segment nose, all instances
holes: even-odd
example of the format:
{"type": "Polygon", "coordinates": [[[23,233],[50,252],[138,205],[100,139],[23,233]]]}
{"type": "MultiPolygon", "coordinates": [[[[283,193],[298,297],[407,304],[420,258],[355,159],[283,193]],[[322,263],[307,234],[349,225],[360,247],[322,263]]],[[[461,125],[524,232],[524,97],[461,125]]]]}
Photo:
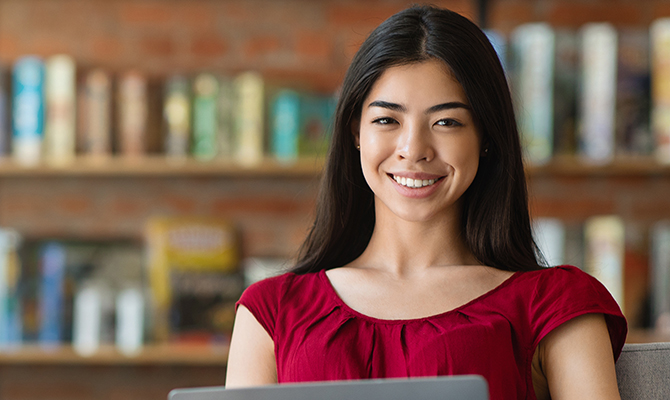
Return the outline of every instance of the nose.
{"type": "Polygon", "coordinates": [[[424,161],[429,162],[434,158],[435,154],[433,145],[430,139],[430,134],[427,129],[420,126],[412,124],[406,128],[398,138],[397,149],[396,153],[399,158],[409,161],[414,162],[424,161]]]}

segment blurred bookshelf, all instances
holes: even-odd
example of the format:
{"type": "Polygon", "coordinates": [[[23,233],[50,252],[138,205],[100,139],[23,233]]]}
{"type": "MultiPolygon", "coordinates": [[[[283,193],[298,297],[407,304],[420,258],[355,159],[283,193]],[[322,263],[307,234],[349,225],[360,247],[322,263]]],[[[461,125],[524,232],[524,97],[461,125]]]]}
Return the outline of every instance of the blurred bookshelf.
{"type": "Polygon", "coordinates": [[[112,345],[103,346],[90,356],[79,355],[71,346],[64,345],[46,349],[37,345],[26,345],[21,347],[0,352],[0,366],[5,365],[64,365],[153,366],[226,366],[228,351],[228,345],[170,344],[153,344],[144,346],[137,354],[127,355],[122,353],[112,345]]]}
{"type": "Polygon", "coordinates": [[[23,165],[8,158],[0,159],[0,178],[27,177],[149,177],[191,176],[238,177],[306,178],[318,176],[323,168],[324,162],[323,158],[303,158],[288,162],[282,162],[270,158],[266,158],[254,165],[245,166],[235,162],[226,160],[202,161],[191,158],[172,160],[160,155],[155,156],[129,157],[111,157],[103,159],[94,159],[83,157],[79,157],[70,162],[55,165],[42,163],[32,166],[23,165]]]}

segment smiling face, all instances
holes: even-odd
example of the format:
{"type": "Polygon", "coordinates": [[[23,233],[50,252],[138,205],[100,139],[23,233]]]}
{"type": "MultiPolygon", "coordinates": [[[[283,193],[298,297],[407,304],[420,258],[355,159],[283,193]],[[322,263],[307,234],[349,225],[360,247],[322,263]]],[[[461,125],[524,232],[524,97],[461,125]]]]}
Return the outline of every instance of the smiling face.
{"type": "Polygon", "coordinates": [[[375,83],[362,106],[360,124],[353,128],[359,145],[363,175],[375,195],[375,205],[378,218],[388,211],[403,219],[411,221],[426,221],[442,217],[459,217],[459,199],[472,182],[477,172],[480,154],[480,140],[466,96],[461,86],[442,62],[437,60],[392,67],[386,70],[375,83]]]}

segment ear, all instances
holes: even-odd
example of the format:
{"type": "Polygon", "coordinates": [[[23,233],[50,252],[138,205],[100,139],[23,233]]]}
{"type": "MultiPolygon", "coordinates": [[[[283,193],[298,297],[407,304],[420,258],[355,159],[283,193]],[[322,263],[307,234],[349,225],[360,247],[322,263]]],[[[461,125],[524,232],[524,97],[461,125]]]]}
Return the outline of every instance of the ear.
{"type": "Polygon", "coordinates": [[[357,148],[360,144],[360,120],[358,119],[353,119],[351,122],[351,127],[350,125],[351,132],[354,138],[354,143],[357,148]]]}

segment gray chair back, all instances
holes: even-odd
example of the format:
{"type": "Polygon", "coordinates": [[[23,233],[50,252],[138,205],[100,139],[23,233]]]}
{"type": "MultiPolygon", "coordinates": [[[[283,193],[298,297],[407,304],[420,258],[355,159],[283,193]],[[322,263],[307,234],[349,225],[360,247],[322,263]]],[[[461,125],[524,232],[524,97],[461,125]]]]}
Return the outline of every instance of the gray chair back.
{"type": "Polygon", "coordinates": [[[644,344],[626,344],[616,364],[617,381],[622,400],[670,400],[670,343],[646,343],[644,344]]]}

